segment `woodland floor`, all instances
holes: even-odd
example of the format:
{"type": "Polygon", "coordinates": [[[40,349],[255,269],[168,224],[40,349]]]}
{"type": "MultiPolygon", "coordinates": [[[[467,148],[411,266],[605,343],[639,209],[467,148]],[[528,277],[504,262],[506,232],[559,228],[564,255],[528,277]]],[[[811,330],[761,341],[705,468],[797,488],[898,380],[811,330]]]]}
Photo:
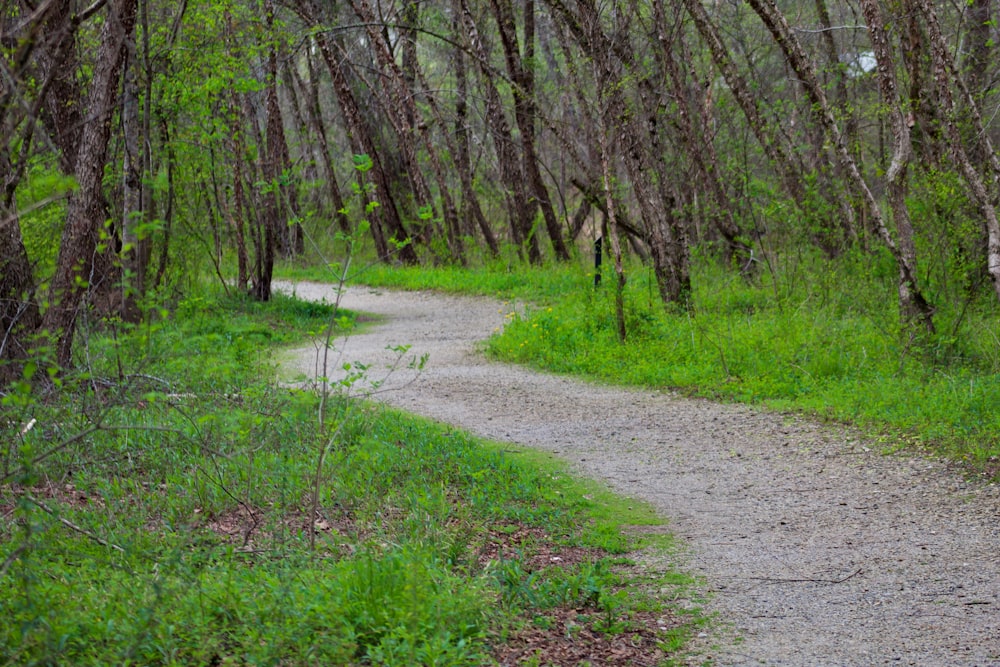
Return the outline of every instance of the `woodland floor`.
{"type": "MultiPolygon", "coordinates": [[[[349,287],[341,305],[385,318],[377,325],[338,344],[334,366],[357,361],[371,364],[368,377],[379,380],[394,357],[386,345],[411,345],[407,356],[429,354],[423,373],[397,367],[374,396],[396,407],[455,425],[482,437],[548,452],[568,462],[579,474],[603,481],[617,493],[649,502],[669,520],[669,528],[686,549],[670,557],[699,578],[717,620],[693,648],[688,662],[724,665],[1000,665],[1000,487],[969,480],[941,461],[909,455],[890,455],[849,429],[816,423],[802,417],[675,396],[669,393],[609,387],[488,361],[475,345],[503,325],[514,306],[493,300],[349,287]]],[[[330,286],[303,283],[280,287],[303,298],[335,300],[330,286]]],[[[297,350],[288,365],[315,375],[317,356],[313,347],[297,350]]]]}

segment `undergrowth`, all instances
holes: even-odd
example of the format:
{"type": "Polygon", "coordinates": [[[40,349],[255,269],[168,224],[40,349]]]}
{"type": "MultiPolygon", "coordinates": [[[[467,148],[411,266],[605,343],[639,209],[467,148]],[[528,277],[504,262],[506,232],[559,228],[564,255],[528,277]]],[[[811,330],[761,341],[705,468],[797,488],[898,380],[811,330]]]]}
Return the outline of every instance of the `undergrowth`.
{"type": "MultiPolygon", "coordinates": [[[[208,295],[186,300],[171,315],[134,328],[105,322],[88,333],[79,375],[55,377],[53,383],[25,382],[3,396],[0,506],[0,664],[148,665],[353,664],[481,665],[524,623],[551,617],[559,609],[592,609],[595,633],[632,631],[650,609],[663,610],[654,597],[666,583],[647,581],[615,565],[636,543],[622,534],[622,525],[657,522],[650,511],[630,507],[567,476],[558,467],[476,441],[463,433],[344,395],[334,396],[321,423],[316,392],[279,386],[269,362],[271,348],[324,330],[332,308],[279,296],[266,305],[208,295]]],[[[684,615],[657,635],[681,636],[700,621],[684,615]]]]}

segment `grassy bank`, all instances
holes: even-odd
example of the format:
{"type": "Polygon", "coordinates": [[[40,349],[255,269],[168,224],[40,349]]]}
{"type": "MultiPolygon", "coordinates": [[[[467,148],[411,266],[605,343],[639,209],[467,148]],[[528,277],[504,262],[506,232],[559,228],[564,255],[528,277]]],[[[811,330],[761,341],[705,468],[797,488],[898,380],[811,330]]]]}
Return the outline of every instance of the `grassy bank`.
{"type": "Polygon", "coordinates": [[[3,463],[0,512],[0,664],[148,665],[353,664],[480,665],[518,653],[542,664],[571,645],[598,655],[623,647],[668,659],[700,621],[697,616],[666,608],[658,600],[663,587],[683,589],[691,583],[679,575],[645,573],[631,564],[636,542],[622,532],[626,526],[658,523],[652,512],[575,481],[539,457],[477,442],[465,434],[369,404],[334,396],[321,410],[317,393],[278,387],[268,360],[274,346],[302,341],[303,332],[321,333],[331,317],[329,308],[281,297],[264,305],[208,295],[183,301],[170,319],[131,330],[104,326],[90,333],[82,362],[87,372],[44,390],[28,382],[3,396],[3,463]]]}
{"type": "Polygon", "coordinates": [[[695,262],[693,307],[689,310],[666,310],[661,305],[647,269],[633,268],[625,291],[628,342],[620,344],[615,337],[611,284],[596,290],[586,264],[552,268],[521,268],[506,265],[468,271],[457,269],[373,269],[362,276],[363,281],[391,287],[437,289],[528,300],[532,304],[524,316],[513,316],[505,330],[489,341],[488,351],[499,359],[626,384],[677,389],[688,394],[763,405],[856,424],[885,439],[888,448],[924,446],[990,477],[1000,473],[1000,348],[1000,314],[990,294],[968,295],[954,286],[935,288],[937,334],[915,333],[902,327],[896,306],[891,266],[882,256],[848,255],[834,262],[805,257],[773,273],[763,269],[752,282],[745,282],[707,260],[695,262]]]}

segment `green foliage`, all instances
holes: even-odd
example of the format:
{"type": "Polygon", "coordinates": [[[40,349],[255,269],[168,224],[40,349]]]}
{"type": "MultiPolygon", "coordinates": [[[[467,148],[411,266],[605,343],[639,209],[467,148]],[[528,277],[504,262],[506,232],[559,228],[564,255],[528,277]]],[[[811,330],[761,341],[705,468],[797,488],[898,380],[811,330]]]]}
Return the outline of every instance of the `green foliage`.
{"type": "MultiPolygon", "coordinates": [[[[0,480],[0,583],[8,593],[0,599],[0,662],[15,664],[374,664],[479,665],[489,662],[490,642],[530,605],[534,613],[553,604],[603,600],[611,622],[627,615],[616,594],[630,583],[600,561],[531,575],[532,602],[514,601],[513,579],[499,572],[526,572],[531,543],[513,558],[481,560],[491,535],[505,527],[529,529],[543,545],[588,545],[612,554],[636,545],[621,535],[621,524],[651,522],[647,509],[626,510],[611,495],[575,481],[550,462],[542,466],[439,425],[333,395],[322,427],[316,417],[321,399],[317,393],[281,387],[271,381],[268,349],[300,340],[304,331],[321,332],[332,316],[331,307],[278,296],[266,303],[205,293],[182,300],[171,317],[133,328],[106,326],[103,335],[91,334],[86,356],[93,363],[78,377],[64,376],[64,388],[40,401],[30,377],[4,406],[0,480]],[[317,471],[316,450],[325,442],[333,442],[317,471]],[[310,498],[319,491],[315,515],[310,498]]],[[[352,326],[348,316],[336,318],[340,327],[352,326]]]]}
{"type": "MultiPolygon", "coordinates": [[[[378,286],[415,290],[424,289],[475,294],[505,299],[522,298],[541,303],[559,299],[562,295],[583,289],[592,282],[592,276],[585,276],[574,267],[560,265],[544,267],[523,266],[515,261],[497,260],[467,269],[449,265],[421,267],[394,266],[372,263],[363,266],[356,262],[357,267],[350,275],[350,280],[378,286]]],[[[288,279],[305,280],[330,280],[330,274],[321,267],[308,267],[284,265],[276,270],[276,274],[288,279]]]]}
{"type": "Polygon", "coordinates": [[[54,270],[58,248],[66,213],[66,198],[77,187],[74,178],[61,175],[55,166],[36,162],[16,192],[23,240],[28,255],[36,264],[36,275],[47,278],[54,270]]]}

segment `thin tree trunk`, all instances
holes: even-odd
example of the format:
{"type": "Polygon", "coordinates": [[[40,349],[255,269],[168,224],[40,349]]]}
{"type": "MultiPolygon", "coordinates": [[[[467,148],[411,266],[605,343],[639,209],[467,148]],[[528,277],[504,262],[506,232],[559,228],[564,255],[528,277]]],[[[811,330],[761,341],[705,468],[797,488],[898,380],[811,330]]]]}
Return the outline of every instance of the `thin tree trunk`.
{"type": "Polygon", "coordinates": [[[967,55],[963,66],[968,88],[974,99],[979,97],[989,80],[990,68],[993,64],[993,54],[996,45],[991,35],[991,27],[995,27],[992,4],[992,0],[968,0],[968,10],[967,19],[969,24],[968,37],[968,45],[965,51],[967,55]]]}
{"type": "MultiPolygon", "coordinates": [[[[452,30],[456,44],[452,52],[456,83],[454,132],[456,145],[454,149],[449,148],[455,157],[455,163],[462,186],[465,215],[463,227],[464,232],[471,236],[474,228],[467,219],[471,217],[478,227],[493,257],[499,255],[499,245],[492,229],[482,211],[478,197],[473,186],[473,179],[468,128],[467,77],[464,48],[459,42],[463,33],[461,4],[460,0],[452,0],[452,30]]],[[[440,120],[443,128],[445,123],[440,120]]]]}
{"type": "Polygon", "coordinates": [[[614,126],[614,120],[618,115],[616,93],[612,91],[611,100],[607,97],[605,87],[599,84],[603,82],[611,83],[605,77],[608,72],[599,64],[599,60],[595,58],[592,62],[594,78],[598,83],[599,108],[597,113],[598,121],[598,146],[600,155],[602,188],[607,215],[604,229],[610,241],[616,277],[615,292],[615,313],[617,337],[620,343],[626,343],[627,333],[624,309],[624,289],[626,282],[626,277],[624,272],[613,191],[613,178],[608,138],[609,128],[614,126]]]}
{"type": "MultiPolygon", "coordinates": [[[[843,168],[866,201],[869,213],[881,238],[896,260],[900,273],[899,291],[901,312],[906,316],[913,314],[928,331],[934,331],[933,309],[924,297],[919,287],[915,265],[895,241],[886,224],[876,199],[849,152],[842,134],[824,92],[817,79],[815,71],[784,17],[777,9],[772,0],[747,0],[761,19],[785,54],[788,61],[807,90],[818,116],[834,146],[843,168]]],[[[913,230],[897,229],[903,248],[913,241],[905,237],[913,230]]]]}
{"type": "Polygon", "coordinates": [[[883,16],[876,0],[860,0],[877,63],[877,76],[882,97],[888,109],[893,140],[893,148],[891,162],[886,175],[889,202],[891,207],[897,232],[900,256],[904,260],[900,264],[900,277],[898,284],[900,304],[906,309],[903,314],[907,320],[916,321],[922,316],[915,306],[913,296],[908,292],[910,285],[902,271],[902,265],[916,266],[916,251],[913,239],[913,229],[906,200],[908,192],[908,166],[912,156],[912,149],[909,127],[903,113],[895,75],[895,66],[883,16]]]}
{"type": "Polygon", "coordinates": [[[534,0],[525,0],[524,19],[524,57],[520,55],[513,8],[510,0],[491,0],[491,5],[498,25],[508,73],[514,85],[515,120],[520,131],[523,168],[535,202],[541,208],[547,231],[557,258],[561,261],[568,261],[569,257],[560,226],[538,166],[538,157],[535,145],[535,125],[537,113],[534,89],[535,9],[534,0]]]}
{"type": "MultiPolygon", "coordinates": [[[[229,222],[234,232],[236,243],[238,268],[237,289],[243,291],[250,283],[250,264],[246,241],[244,203],[244,162],[246,154],[243,135],[241,128],[237,126],[232,134],[233,149],[233,204],[229,222]]],[[[232,111],[237,119],[242,118],[242,105],[234,99],[232,111]]],[[[235,98],[238,93],[232,93],[235,98]]]]}
{"type": "Polygon", "coordinates": [[[319,82],[315,70],[311,53],[307,58],[309,76],[308,89],[294,67],[287,67],[293,77],[299,84],[305,98],[305,115],[315,138],[314,148],[323,171],[323,179],[334,210],[333,214],[341,231],[345,234],[351,234],[351,226],[346,207],[337,178],[332,159],[326,130],[319,101],[319,82]]]}
{"type": "Polygon", "coordinates": [[[0,388],[21,377],[23,368],[22,362],[30,356],[30,337],[36,331],[40,317],[34,293],[35,289],[33,273],[22,238],[13,186],[9,185],[14,173],[5,144],[0,149],[0,174],[4,175],[3,192],[0,198],[0,388]]]}
{"type": "MultiPolygon", "coordinates": [[[[423,174],[414,142],[416,128],[415,123],[419,122],[421,135],[426,149],[429,163],[438,185],[447,232],[448,244],[453,257],[464,263],[464,250],[458,225],[457,212],[449,190],[440,158],[434,144],[429,137],[427,125],[419,116],[413,95],[418,69],[415,52],[405,59],[406,68],[400,68],[393,59],[388,47],[377,30],[372,11],[366,0],[351,0],[356,12],[360,18],[368,24],[369,37],[376,46],[376,57],[386,75],[383,87],[388,93],[389,99],[385,106],[398,138],[401,150],[407,163],[407,171],[416,192],[419,204],[433,215],[434,208],[433,199],[423,174]]],[[[404,55],[410,49],[404,40],[404,55]]]]}
{"type": "MultiPolygon", "coordinates": [[[[677,107],[675,119],[680,129],[683,142],[714,203],[715,210],[711,211],[710,217],[716,228],[726,241],[729,256],[745,277],[753,273],[752,249],[742,238],[729,197],[718,174],[718,161],[711,135],[707,131],[708,120],[705,105],[698,105],[701,122],[696,127],[689,101],[688,86],[681,72],[673,41],[682,39],[680,34],[669,35],[662,0],[655,0],[654,5],[654,15],[657,27],[657,35],[662,51],[663,64],[672,85],[677,107]]],[[[680,48],[683,57],[685,50],[682,43],[680,48]]]]}
{"type": "Polygon", "coordinates": [[[60,167],[64,174],[73,174],[76,167],[79,148],[85,123],[83,106],[84,94],[77,74],[79,67],[77,52],[76,30],[70,25],[73,6],[72,0],[56,0],[44,24],[44,30],[51,37],[46,41],[49,46],[40,50],[40,61],[47,77],[51,78],[45,101],[45,113],[42,118],[49,135],[59,149],[60,167]]]}
{"type": "MultiPolygon", "coordinates": [[[[372,170],[377,194],[383,204],[371,214],[370,226],[378,255],[382,261],[390,261],[394,255],[389,249],[385,232],[402,243],[398,250],[400,260],[408,264],[417,264],[418,258],[410,241],[410,236],[403,225],[391,196],[390,184],[374,141],[363,119],[359,107],[344,73],[334,54],[332,46],[324,32],[315,32],[314,38],[330,74],[347,127],[358,152],[368,155],[374,165],[372,170]]],[[[318,25],[314,8],[309,8],[306,17],[313,25],[318,25]]],[[[304,0],[300,0],[301,5],[309,4],[304,0]]]]}
{"type": "Polygon", "coordinates": [[[485,99],[486,115],[497,156],[500,179],[507,203],[513,242],[522,250],[527,249],[529,261],[534,264],[541,263],[541,258],[537,238],[533,232],[533,215],[528,203],[527,191],[507,117],[504,111],[499,93],[492,80],[493,74],[488,68],[489,57],[467,0],[461,0],[462,16],[478,66],[479,78],[485,99]]]}
{"type": "Polygon", "coordinates": [[[944,105],[944,116],[950,151],[957,163],[983,216],[987,233],[986,261],[988,274],[993,284],[996,295],[1000,300],[1000,223],[996,208],[1000,203],[1000,159],[983,125],[979,109],[973,94],[957,71],[942,33],[934,7],[926,0],[915,0],[927,24],[940,102],[944,105]],[[967,106],[967,114],[971,120],[981,152],[987,158],[984,165],[989,180],[985,180],[972,163],[966,150],[957,121],[958,109],[952,90],[953,86],[957,87],[967,106]]]}
{"type": "Polygon", "coordinates": [[[169,255],[174,213],[175,193],[175,169],[176,159],[175,150],[171,141],[168,121],[164,117],[160,124],[160,132],[161,144],[165,146],[166,156],[167,189],[166,204],[163,219],[163,229],[155,278],[152,284],[154,290],[161,286],[165,277],[169,260],[169,255]]]}
{"type": "Polygon", "coordinates": [[[668,186],[663,183],[665,176],[657,149],[642,137],[642,132],[630,111],[622,90],[624,80],[639,77],[646,115],[644,124],[648,129],[656,86],[647,77],[626,70],[632,63],[634,53],[627,39],[627,31],[621,29],[612,40],[605,32],[597,6],[591,1],[576,2],[577,13],[572,12],[559,0],[548,0],[578,41],[582,49],[593,61],[595,84],[600,90],[607,108],[605,121],[616,138],[616,148],[623,161],[644,225],[661,300],[665,303],[689,304],[691,290],[689,264],[689,250],[686,230],[674,213],[676,205],[668,186]]]}
{"type": "Polygon", "coordinates": [[[138,304],[144,293],[146,267],[142,262],[142,256],[139,251],[139,232],[145,212],[142,206],[142,154],[139,144],[140,131],[139,102],[137,78],[138,60],[138,49],[130,49],[126,55],[124,67],[121,121],[124,140],[123,187],[122,261],[124,274],[121,287],[122,291],[123,317],[128,322],[138,322],[141,315],[138,304]]]}

